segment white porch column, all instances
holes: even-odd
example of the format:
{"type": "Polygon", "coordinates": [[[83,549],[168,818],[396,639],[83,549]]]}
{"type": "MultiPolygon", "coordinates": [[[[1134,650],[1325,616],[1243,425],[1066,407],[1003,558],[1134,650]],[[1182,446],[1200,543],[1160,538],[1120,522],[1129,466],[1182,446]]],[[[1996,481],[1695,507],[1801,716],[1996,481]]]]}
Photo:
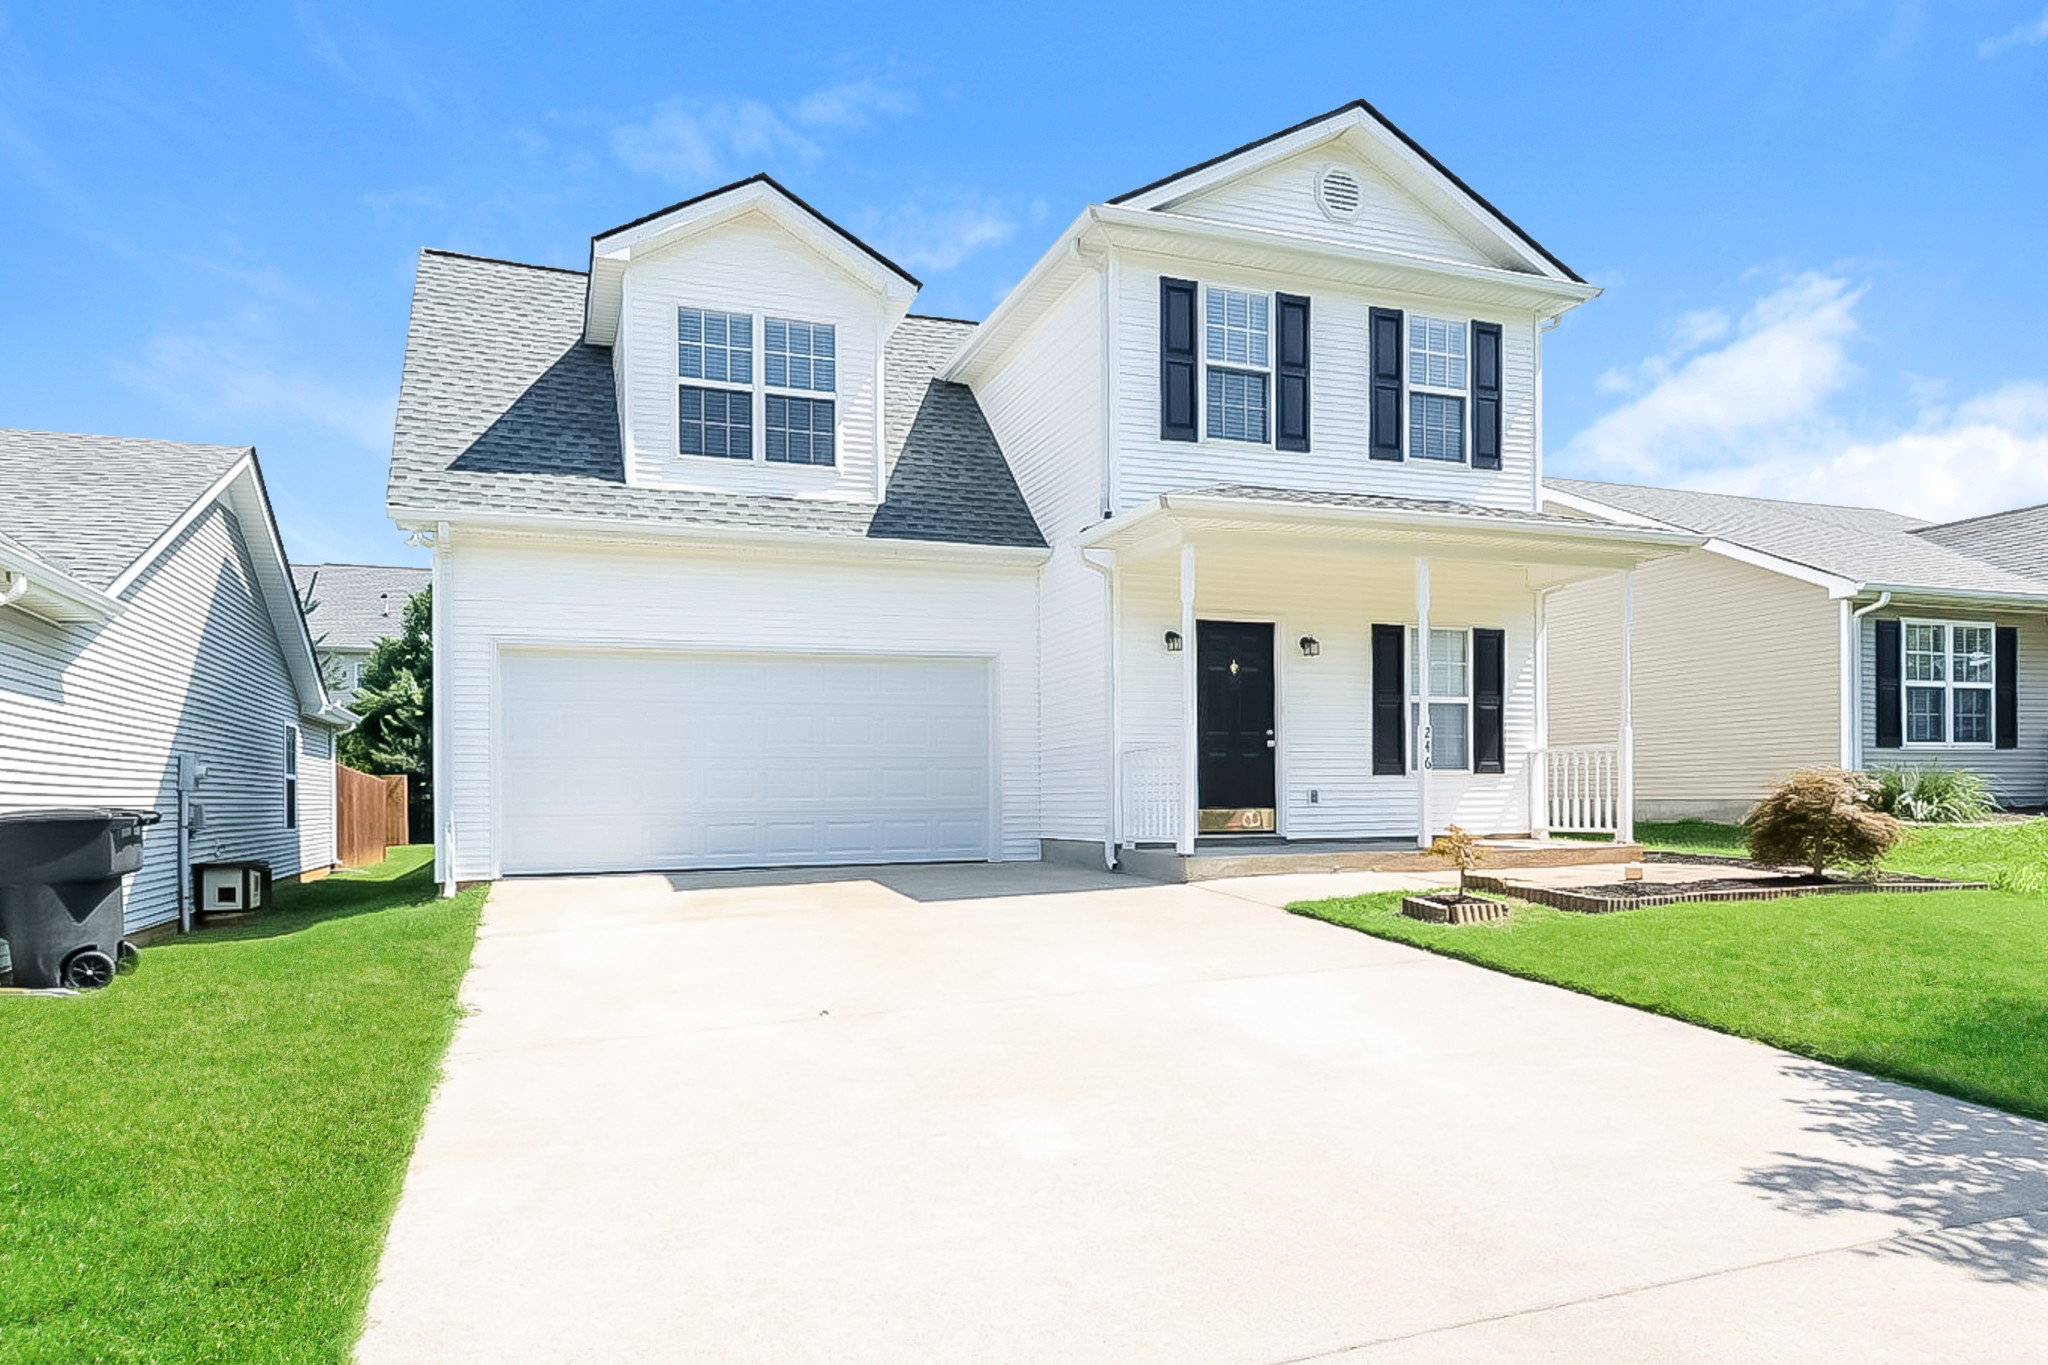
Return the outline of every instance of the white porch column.
{"type": "Polygon", "coordinates": [[[1624,571],[1622,575],[1621,616],[1621,720],[1618,741],[1618,783],[1617,842],[1629,843],[1634,841],[1634,746],[1632,652],[1633,571],[1624,571]]]}
{"type": "Polygon", "coordinates": [[[1547,607],[1551,588],[1536,592],[1534,614],[1534,676],[1536,695],[1532,751],[1527,760],[1529,773],[1528,790],[1530,831],[1533,837],[1543,839],[1549,838],[1548,772],[1549,724],[1549,681],[1547,607]]]}
{"type": "Polygon", "coordinates": [[[1183,738],[1182,817],[1177,849],[1185,857],[1194,853],[1199,821],[1199,730],[1197,710],[1197,653],[1195,603],[1196,568],[1195,547],[1184,539],[1180,557],[1180,603],[1181,607],[1183,738]]]}
{"type": "Polygon", "coordinates": [[[1430,771],[1433,765],[1431,724],[1430,631],[1431,580],[1429,558],[1417,557],[1415,586],[1417,629],[1411,664],[1417,676],[1419,702],[1415,724],[1418,757],[1416,767],[1418,847],[1427,849],[1432,841],[1430,798],[1430,771]]]}

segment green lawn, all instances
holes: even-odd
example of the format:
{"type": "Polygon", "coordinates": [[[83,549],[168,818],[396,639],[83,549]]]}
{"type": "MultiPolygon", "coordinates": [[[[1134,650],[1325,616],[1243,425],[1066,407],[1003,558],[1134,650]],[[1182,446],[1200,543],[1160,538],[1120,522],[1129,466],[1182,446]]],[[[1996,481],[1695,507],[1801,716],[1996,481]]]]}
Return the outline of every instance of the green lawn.
{"type": "MultiPolygon", "coordinates": [[[[1400,917],[1398,893],[1291,906],[1293,911],[1497,969],[1771,1043],[1792,1051],[2040,1118],[2048,1118],[2048,895],[2041,889],[2048,858],[2048,820],[1983,828],[1916,830],[1886,864],[1903,871],[1964,876],[2000,887],[1992,891],[1832,896],[1761,902],[1675,905],[1593,916],[1518,905],[1507,921],[1458,927],[1430,925],[1400,917]]],[[[1678,826],[1645,825],[1639,832],[1647,843],[1697,852],[1739,851],[1739,830],[1688,821],[1678,826]]]]}
{"type": "Polygon", "coordinates": [[[421,1117],[457,1016],[456,990],[469,960],[483,891],[437,900],[426,847],[400,849],[382,866],[303,887],[280,887],[275,910],[245,927],[203,933],[144,951],[141,970],[101,993],[69,999],[0,997],[0,1360],[11,1362],[348,1361],[421,1117]]]}

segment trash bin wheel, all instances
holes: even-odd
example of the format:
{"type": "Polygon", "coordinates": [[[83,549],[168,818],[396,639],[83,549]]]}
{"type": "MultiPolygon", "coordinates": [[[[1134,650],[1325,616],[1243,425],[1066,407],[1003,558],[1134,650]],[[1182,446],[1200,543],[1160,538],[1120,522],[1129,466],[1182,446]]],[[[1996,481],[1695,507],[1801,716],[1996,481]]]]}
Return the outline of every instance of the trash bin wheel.
{"type": "Polygon", "coordinates": [[[100,989],[111,983],[117,972],[115,960],[97,949],[87,948],[73,953],[64,962],[62,972],[64,984],[76,990],[87,991],[100,989]]]}
{"type": "Polygon", "coordinates": [[[121,974],[131,974],[139,968],[141,952],[137,945],[130,940],[122,939],[119,943],[116,955],[117,971],[121,974]]]}

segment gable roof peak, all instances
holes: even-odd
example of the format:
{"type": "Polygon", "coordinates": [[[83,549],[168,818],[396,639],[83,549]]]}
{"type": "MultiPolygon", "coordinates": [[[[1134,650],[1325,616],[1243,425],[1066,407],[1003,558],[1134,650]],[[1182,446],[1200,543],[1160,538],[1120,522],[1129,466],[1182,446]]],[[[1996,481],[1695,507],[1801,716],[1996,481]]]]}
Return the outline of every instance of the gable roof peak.
{"type": "Polygon", "coordinates": [[[1109,199],[1108,205],[1155,208],[1205,186],[1308,148],[1357,128],[1409,161],[1449,199],[1539,269],[1576,284],[1586,284],[1585,280],[1364,98],[1359,98],[1109,199]]]}

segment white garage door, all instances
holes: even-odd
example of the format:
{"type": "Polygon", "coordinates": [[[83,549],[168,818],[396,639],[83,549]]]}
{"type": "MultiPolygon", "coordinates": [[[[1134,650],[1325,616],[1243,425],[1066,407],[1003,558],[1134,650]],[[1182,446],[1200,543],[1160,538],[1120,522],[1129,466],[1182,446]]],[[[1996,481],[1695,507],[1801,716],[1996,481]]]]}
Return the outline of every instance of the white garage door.
{"type": "Polygon", "coordinates": [[[501,657],[501,863],[505,873],[671,869],[987,858],[991,849],[989,680],[984,661],[928,658],[717,655],[646,651],[508,652],[501,657]]]}

